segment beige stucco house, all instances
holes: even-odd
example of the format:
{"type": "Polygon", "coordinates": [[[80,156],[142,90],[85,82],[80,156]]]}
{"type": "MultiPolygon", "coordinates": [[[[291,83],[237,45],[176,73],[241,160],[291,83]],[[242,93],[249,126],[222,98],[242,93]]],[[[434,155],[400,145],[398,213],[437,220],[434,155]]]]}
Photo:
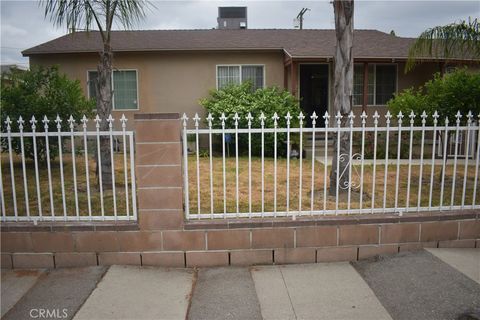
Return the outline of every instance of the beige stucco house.
{"type": "MultiPolygon", "coordinates": [[[[124,113],[131,119],[134,112],[185,112],[192,116],[195,112],[204,113],[198,102],[200,98],[206,97],[211,89],[219,88],[228,83],[251,80],[256,87],[277,86],[288,90],[301,99],[301,107],[308,113],[314,111],[321,114],[332,111],[333,61],[335,42],[335,30],[239,29],[214,29],[210,30],[174,30],[114,31],[112,37],[112,45],[114,52],[114,113],[124,113]]],[[[359,113],[364,109],[371,114],[375,109],[384,114],[386,102],[397,92],[409,87],[421,85],[431,78],[435,72],[444,72],[446,61],[433,59],[425,60],[411,72],[405,74],[404,66],[412,39],[399,37],[374,30],[355,30],[353,51],[355,64],[354,85],[354,112],[359,113]]],[[[72,33],[23,51],[23,55],[29,57],[31,65],[56,65],[71,78],[79,80],[87,97],[95,96],[94,84],[101,45],[100,35],[96,32],[78,32],[72,33]]]]}

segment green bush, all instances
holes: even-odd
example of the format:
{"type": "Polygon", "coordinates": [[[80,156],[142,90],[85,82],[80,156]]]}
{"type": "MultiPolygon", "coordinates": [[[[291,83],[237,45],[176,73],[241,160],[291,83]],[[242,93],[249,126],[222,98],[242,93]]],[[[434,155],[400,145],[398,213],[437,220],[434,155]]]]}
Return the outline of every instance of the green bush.
{"type": "Polygon", "coordinates": [[[408,114],[412,111],[417,115],[415,121],[417,125],[421,124],[420,114],[425,111],[427,115],[427,125],[433,124],[432,114],[437,111],[439,115],[439,124],[443,124],[445,117],[448,117],[450,124],[455,123],[455,115],[459,110],[462,115],[462,123],[465,123],[467,114],[470,110],[475,116],[480,114],[480,73],[470,71],[465,68],[461,68],[442,76],[438,73],[434,75],[434,78],[418,89],[410,88],[397,95],[392,99],[388,103],[389,110],[394,113],[394,119],[400,110],[405,115],[404,124],[409,122],[408,114]]]}
{"type": "MultiPolygon", "coordinates": [[[[57,131],[57,125],[54,121],[57,115],[62,119],[62,130],[70,130],[67,120],[71,115],[75,118],[77,125],[83,115],[90,116],[95,101],[87,100],[83,94],[79,81],[69,80],[65,75],[60,74],[57,67],[32,67],[30,71],[14,70],[8,74],[8,79],[2,76],[1,87],[1,107],[0,116],[2,120],[2,131],[6,132],[5,120],[8,115],[12,122],[11,127],[12,132],[19,132],[17,120],[21,116],[25,122],[24,131],[31,131],[30,121],[33,115],[37,119],[36,132],[44,132],[44,126],[42,122],[45,115],[49,120],[49,131],[57,131]]],[[[37,138],[37,155],[41,161],[46,159],[45,138],[37,138]]],[[[25,157],[34,158],[32,139],[24,139],[25,157]]],[[[49,141],[50,157],[54,159],[58,149],[58,142],[56,137],[51,137],[49,141]]],[[[12,139],[12,147],[16,153],[20,153],[20,139],[12,139]]],[[[7,140],[4,136],[1,142],[4,151],[7,145],[7,140]]]]}
{"type": "MultiPolygon", "coordinates": [[[[221,128],[221,124],[220,117],[223,112],[227,117],[225,128],[235,128],[234,114],[238,113],[240,119],[238,123],[239,128],[248,128],[248,122],[246,118],[250,111],[253,119],[251,124],[252,128],[261,128],[261,123],[260,116],[262,112],[266,115],[265,128],[274,128],[274,122],[272,118],[275,112],[279,115],[278,123],[278,128],[284,128],[287,126],[285,117],[289,111],[292,116],[290,127],[298,127],[299,123],[298,116],[300,112],[299,101],[287,91],[274,87],[270,87],[253,91],[251,83],[247,82],[240,85],[232,85],[220,90],[212,90],[208,98],[203,99],[199,102],[206,110],[206,114],[211,113],[214,119],[212,128],[221,128]]],[[[252,155],[258,156],[261,155],[261,134],[252,134],[252,155]]],[[[281,156],[286,154],[286,133],[277,133],[278,155],[281,156]]],[[[265,134],[265,156],[273,156],[274,134],[265,134]]],[[[248,134],[239,134],[239,153],[245,154],[248,150],[248,134]]],[[[297,137],[291,133],[292,142],[296,141],[297,137]]]]}

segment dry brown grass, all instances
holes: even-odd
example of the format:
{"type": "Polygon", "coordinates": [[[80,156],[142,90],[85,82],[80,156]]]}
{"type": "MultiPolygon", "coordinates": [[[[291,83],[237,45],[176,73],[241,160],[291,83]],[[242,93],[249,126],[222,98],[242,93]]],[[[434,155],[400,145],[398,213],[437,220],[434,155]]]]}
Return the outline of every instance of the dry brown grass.
{"type": "MultiPolygon", "coordinates": [[[[311,203],[311,160],[303,160],[302,181],[302,190],[300,195],[299,188],[299,161],[294,159],[290,161],[290,183],[289,192],[290,210],[299,210],[299,194],[302,201],[302,210],[309,211],[311,203]]],[[[210,192],[209,157],[200,158],[200,195],[201,213],[210,213],[210,192]]],[[[223,213],[223,185],[222,162],[221,157],[213,157],[213,177],[214,213],[223,213]]],[[[239,157],[239,212],[248,212],[249,189],[248,178],[248,157],[239,157]]],[[[226,158],[226,196],[227,212],[236,212],[235,157],[226,158]]],[[[261,158],[252,158],[252,212],[261,212],[261,158]]],[[[264,195],[266,212],[274,212],[274,164],[273,159],[265,159],[265,186],[264,195]]],[[[277,211],[286,211],[286,159],[278,159],[277,170],[277,211]]],[[[314,197],[314,210],[323,210],[324,202],[324,165],[316,161],[315,166],[314,197]]],[[[197,198],[196,156],[189,156],[189,168],[190,212],[194,214],[198,212],[197,198]]],[[[364,166],[363,203],[363,208],[371,208],[372,204],[373,166],[364,166]]],[[[375,183],[375,208],[383,208],[384,182],[384,165],[377,165],[375,183]]],[[[396,165],[389,165],[387,173],[387,196],[386,201],[387,207],[395,207],[395,191],[396,165]]],[[[420,166],[412,164],[409,207],[417,207],[420,166]]],[[[400,166],[398,201],[398,207],[406,207],[408,165],[400,166]]],[[[457,164],[454,204],[459,206],[462,201],[462,195],[464,171],[463,159],[457,164]]],[[[421,206],[428,206],[431,165],[424,165],[423,170],[421,202],[421,206]]],[[[453,169],[452,160],[447,165],[443,205],[450,205],[451,199],[453,169]]],[[[465,204],[472,204],[472,199],[475,169],[470,159],[468,170],[465,204]]],[[[435,169],[432,206],[439,205],[441,184],[440,180],[441,166],[436,164],[435,169]]],[[[360,191],[353,191],[351,195],[351,209],[359,208],[360,191]]],[[[335,209],[335,196],[328,196],[328,188],[327,195],[326,209],[335,209]]],[[[347,194],[339,196],[339,209],[347,209],[347,194]]],[[[330,167],[327,167],[327,188],[329,184],[330,167]]],[[[477,187],[477,200],[479,196],[480,189],[477,187]]]]}
{"type": "MultiPolygon", "coordinates": [[[[77,178],[77,188],[79,208],[79,215],[88,217],[88,208],[87,201],[88,197],[85,159],[82,154],[77,154],[75,158],[77,178]]],[[[123,153],[114,155],[115,162],[116,196],[117,212],[118,216],[126,215],[125,187],[123,153]]],[[[76,216],[75,206],[72,154],[65,153],[63,162],[67,213],[68,216],[76,216]]],[[[2,152],[2,173],[6,211],[7,216],[14,216],[12,187],[8,154],[2,152]]],[[[21,158],[15,154],[14,159],[14,168],[15,186],[19,216],[26,216],[26,210],[25,197],[21,158]]],[[[51,168],[54,205],[55,216],[63,216],[63,210],[59,160],[57,159],[51,163],[51,168]]],[[[26,164],[29,205],[31,216],[39,216],[34,164],[33,160],[27,160],[26,164]]],[[[39,174],[41,207],[43,216],[51,215],[47,165],[39,162],[39,174]]],[[[101,215],[100,193],[95,172],[95,162],[89,154],[89,175],[92,215],[101,215]]],[[[112,190],[104,190],[104,201],[105,215],[113,216],[113,195],[112,190]]],[[[132,214],[131,200],[130,199],[130,214],[132,214]]],[[[131,188],[128,193],[131,199],[131,188]]],[[[126,165],[129,169],[129,160],[126,165]]],[[[130,187],[130,175],[128,181],[130,187]]]]}
{"type": "MultiPolygon", "coordinates": [[[[200,179],[201,213],[210,213],[210,194],[209,157],[200,157],[200,179]]],[[[83,155],[79,154],[76,158],[77,179],[80,216],[88,216],[85,162],[83,155]]],[[[123,154],[115,154],[116,193],[118,215],[126,215],[125,186],[123,167],[123,154]]],[[[221,157],[213,157],[213,178],[214,212],[219,213],[223,212],[223,182],[221,157]]],[[[67,154],[64,157],[64,166],[67,215],[76,216],[75,207],[72,163],[71,156],[67,154]]],[[[226,196],[227,212],[236,212],[235,183],[235,157],[226,158],[226,196]]],[[[248,212],[248,158],[239,157],[239,212],[248,212]]],[[[261,212],[261,158],[252,158],[252,212],[261,212]]],[[[266,212],[274,212],[274,176],[273,159],[265,159],[265,186],[264,195],[266,212]]],[[[14,216],[12,191],[8,155],[2,152],[2,173],[6,211],[9,216],[14,216]]],[[[286,159],[278,159],[277,176],[277,211],[286,211],[286,159]]],[[[290,160],[290,210],[299,210],[299,160],[290,160]]],[[[20,216],[26,216],[21,159],[14,155],[14,168],[18,211],[20,216]]],[[[311,160],[303,160],[302,189],[301,195],[303,211],[310,211],[311,178],[311,160]]],[[[52,174],[55,216],[63,216],[59,163],[57,158],[52,164],[52,174]]],[[[314,201],[314,210],[323,210],[324,166],[316,161],[315,166],[314,201]]],[[[51,215],[47,170],[45,164],[39,164],[39,174],[42,209],[43,215],[51,215]]],[[[33,217],[38,215],[37,197],[33,161],[29,160],[27,164],[28,189],[30,213],[33,217]]],[[[191,213],[197,213],[196,156],[189,156],[189,188],[191,213]]],[[[93,215],[100,215],[100,195],[95,174],[95,162],[91,158],[89,163],[92,211],[93,215]]],[[[364,175],[363,208],[370,208],[372,203],[372,166],[365,166],[364,175]]],[[[384,190],[384,165],[377,165],[375,184],[375,207],[382,207],[384,190]]],[[[389,165],[387,184],[387,207],[394,207],[395,191],[396,165],[389,165]]],[[[408,165],[401,165],[400,172],[398,207],[405,207],[406,203],[408,165]]],[[[457,164],[454,204],[461,205],[464,171],[463,159],[457,164]]],[[[419,166],[413,165],[412,170],[409,207],[416,207],[419,181],[419,166]]],[[[430,165],[424,165],[423,170],[421,205],[428,206],[428,197],[430,185],[430,165]]],[[[453,169],[452,160],[447,164],[443,205],[450,205],[453,169]]],[[[472,201],[475,170],[472,161],[469,162],[465,203],[470,205],[472,201]]],[[[436,165],[435,170],[432,205],[437,206],[440,202],[440,179],[441,165],[436,165]]],[[[113,215],[113,197],[111,191],[104,191],[105,215],[113,215]]],[[[353,191],[351,197],[351,209],[359,208],[359,191],[353,191]]],[[[327,196],[326,209],[335,209],[335,197],[327,196]]],[[[347,209],[347,197],[343,194],[339,199],[339,209],[347,209]]],[[[477,199],[480,198],[480,188],[477,188],[477,199]]],[[[330,180],[327,176],[327,187],[330,180]]],[[[130,213],[132,211],[130,200],[130,213]]]]}

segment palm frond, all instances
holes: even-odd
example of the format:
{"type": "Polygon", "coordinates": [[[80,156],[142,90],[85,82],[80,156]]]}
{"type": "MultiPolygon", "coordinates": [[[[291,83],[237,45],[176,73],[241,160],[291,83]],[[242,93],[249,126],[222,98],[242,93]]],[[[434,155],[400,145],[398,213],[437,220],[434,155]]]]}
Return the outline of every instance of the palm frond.
{"type": "Polygon", "coordinates": [[[408,71],[412,70],[419,59],[424,58],[436,58],[451,59],[453,58],[462,59],[466,58],[471,59],[480,59],[480,25],[477,19],[467,21],[462,21],[459,23],[454,23],[444,26],[439,26],[428,29],[420,35],[409,49],[408,58],[405,69],[408,71]]]}
{"type": "Polygon", "coordinates": [[[97,24],[94,17],[95,13],[92,9],[88,0],[44,0],[40,2],[44,7],[44,13],[45,17],[49,17],[51,22],[58,27],[66,25],[67,28],[73,32],[79,29],[91,30],[93,24],[97,24]]]}
{"type": "Polygon", "coordinates": [[[113,22],[126,29],[131,28],[145,17],[147,8],[154,6],[145,0],[41,0],[40,4],[43,4],[45,17],[49,17],[52,22],[57,26],[65,26],[72,32],[81,29],[89,31],[94,28],[98,29],[101,33],[103,41],[110,41],[110,32],[112,29],[113,22]]]}

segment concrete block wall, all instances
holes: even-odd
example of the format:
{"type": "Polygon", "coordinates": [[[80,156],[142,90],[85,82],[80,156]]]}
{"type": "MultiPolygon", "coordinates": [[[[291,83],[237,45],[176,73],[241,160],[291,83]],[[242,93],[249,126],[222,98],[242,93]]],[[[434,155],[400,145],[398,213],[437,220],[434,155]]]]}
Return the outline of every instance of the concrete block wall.
{"type": "Polygon", "coordinates": [[[388,254],[428,247],[480,247],[480,210],[449,212],[432,212],[400,216],[390,215],[371,215],[340,217],[301,217],[295,221],[288,219],[226,219],[185,221],[183,210],[181,124],[178,114],[143,114],[135,116],[136,165],[138,209],[138,222],[98,223],[40,223],[36,226],[29,224],[2,224],[1,243],[1,268],[58,267],[123,264],[172,267],[204,267],[208,266],[305,263],[358,260],[381,254],[388,254]]]}

